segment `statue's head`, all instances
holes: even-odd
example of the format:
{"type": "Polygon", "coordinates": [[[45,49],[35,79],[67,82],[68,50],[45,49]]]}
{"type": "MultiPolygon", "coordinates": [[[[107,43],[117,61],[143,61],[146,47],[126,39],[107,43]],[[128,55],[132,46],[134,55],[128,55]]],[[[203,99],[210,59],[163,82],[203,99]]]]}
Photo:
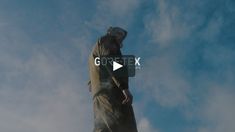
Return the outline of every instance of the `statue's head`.
{"type": "Polygon", "coordinates": [[[127,35],[127,31],[119,27],[111,27],[107,30],[107,34],[114,37],[120,46],[121,48],[123,46],[122,42],[125,38],[127,35]]]}

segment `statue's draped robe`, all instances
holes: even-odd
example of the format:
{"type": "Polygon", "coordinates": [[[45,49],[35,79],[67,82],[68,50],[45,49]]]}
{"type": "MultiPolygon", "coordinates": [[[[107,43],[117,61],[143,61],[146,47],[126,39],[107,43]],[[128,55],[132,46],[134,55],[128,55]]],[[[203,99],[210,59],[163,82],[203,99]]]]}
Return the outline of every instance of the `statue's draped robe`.
{"type": "Polygon", "coordinates": [[[121,103],[124,99],[122,92],[123,89],[128,89],[128,77],[115,77],[121,87],[117,87],[117,86],[112,79],[111,76],[106,77],[105,79],[100,77],[99,70],[100,70],[99,66],[95,66],[94,61],[95,57],[111,55],[121,55],[120,49],[113,38],[109,36],[102,36],[98,41],[93,49],[91,54],[89,58],[89,67],[91,91],[93,96],[93,103],[94,111],[95,125],[94,132],[137,132],[136,123],[132,106],[123,104],[121,103]]]}

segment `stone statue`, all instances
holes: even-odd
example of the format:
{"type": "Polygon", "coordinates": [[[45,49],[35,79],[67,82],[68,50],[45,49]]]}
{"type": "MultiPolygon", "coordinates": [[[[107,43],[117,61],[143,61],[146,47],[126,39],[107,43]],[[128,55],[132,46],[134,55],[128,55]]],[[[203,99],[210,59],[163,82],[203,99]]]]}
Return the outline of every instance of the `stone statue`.
{"type": "Polygon", "coordinates": [[[115,77],[111,75],[106,77],[105,79],[101,79],[100,74],[100,68],[94,64],[94,58],[98,56],[118,55],[122,55],[120,50],[123,46],[122,42],[125,38],[128,32],[119,27],[110,27],[105,35],[99,38],[94,47],[89,57],[89,69],[90,81],[89,83],[91,92],[93,97],[94,119],[94,132],[137,132],[136,123],[132,106],[132,95],[129,90],[128,83],[128,76],[122,77],[115,77]]]}

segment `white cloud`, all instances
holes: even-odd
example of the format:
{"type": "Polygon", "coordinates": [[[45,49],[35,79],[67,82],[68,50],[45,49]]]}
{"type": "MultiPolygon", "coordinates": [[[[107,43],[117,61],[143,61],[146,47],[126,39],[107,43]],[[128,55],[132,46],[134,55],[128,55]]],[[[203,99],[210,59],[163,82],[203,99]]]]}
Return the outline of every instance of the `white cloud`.
{"type": "Polygon", "coordinates": [[[234,90],[229,90],[226,88],[219,88],[213,87],[215,88],[211,89],[211,90],[209,95],[207,99],[206,97],[206,101],[203,105],[201,113],[201,117],[202,123],[203,121],[205,125],[200,128],[199,127],[199,132],[212,132],[210,131],[216,132],[220,132],[224,131],[229,132],[233,132],[235,129],[235,113],[234,115],[235,107],[235,94],[234,90]]]}
{"type": "Polygon", "coordinates": [[[160,45],[161,46],[167,46],[170,44],[174,43],[175,40],[178,40],[187,38],[190,34],[191,27],[185,22],[182,19],[181,21],[182,13],[177,6],[171,5],[169,5],[166,1],[162,0],[159,0],[155,3],[156,7],[156,12],[150,14],[146,17],[145,22],[145,29],[146,27],[148,33],[151,35],[152,39],[152,41],[160,45]]]}
{"type": "Polygon", "coordinates": [[[92,19],[89,21],[87,21],[85,22],[87,26],[100,32],[100,33],[104,33],[109,26],[119,26],[125,28],[127,28],[130,23],[131,25],[132,20],[136,10],[139,6],[142,3],[138,0],[121,0],[117,1],[111,0],[99,0],[101,1],[97,1],[96,8],[95,12],[92,19]]]}
{"type": "Polygon", "coordinates": [[[148,120],[149,119],[143,118],[138,122],[138,131],[141,132],[159,132],[157,129],[153,128],[148,120]]]}
{"type": "MultiPolygon", "coordinates": [[[[1,64],[0,69],[1,74],[0,81],[0,125],[1,131],[10,132],[18,131],[19,132],[61,132],[68,131],[72,132],[79,131],[87,132],[92,131],[93,123],[92,100],[86,85],[87,80],[80,75],[84,69],[71,69],[72,63],[67,63],[70,56],[62,58],[47,48],[39,45],[33,45],[31,42],[29,37],[20,29],[16,28],[8,30],[11,27],[6,27],[0,32],[1,36],[0,38],[1,42],[0,47],[0,60],[1,64]]],[[[80,59],[74,60],[74,64],[79,63],[80,59]]],[[[58,48],[58,53],[64,50],[58,48]]],[[[81,51],[84,56],[86,51],[81,51]]],[[[77,52],[85,48],[78,49],[77,52]]]]}
{"type": "Polygon", "coordinates": [[[156,102],[163,106],[168,107],[174,107],[187,104],[189,100],[187,96],[190,90],[190,86],[183,76],[181,75],[180,70],[177,65],[180,58],[181,57],[177,55],[174,55],[178,53],[176,50],[170,54],[164,54],[161,56],[152,58],[147,61],[143,68],[140,72],[140,76],[136,75],[139,82],[143,82],[143,78],[141,77],[144,77],[144,83],[140,84],[140,88],[137,90],[139,90],[143,91],[147,98],[151,97],[151,98],[155,99],[156,102]]]}
{"type": "Polygon", "coordinates": [[[6,131],[14,130],[15,131],[24,132],[30,128],[31,131],[60,132],[69,131],[74,132],[78,130],[81,130],[85,132],[91,131],[92,126],[93,128],[92,115],[91,98],[89,98],[88,91],[82,79],[76,77],[70,73],[62,72],[53,65],[52,67],[43,65],[35,69],[39,71],[30,70],[37,73],[28,73],[33,78],[25,78],[29,80],[20,83],[26,83],[25,86],[18,86],[18,87],[14,84],[15,78],[20,78],[23,73],[19,73],[18,75],[9,78],[12,82],[12,86],[6,85],[1,89],[1,105],[0,109],[4,109],[0,112],[1,120],[1,124],[5,127],[1,127],[1,130],[6,131]],[[61,74],[55,74],[55,72],[61,72],[61,74]],[[54,69],[51,72],[50,69],[54,69]]]}

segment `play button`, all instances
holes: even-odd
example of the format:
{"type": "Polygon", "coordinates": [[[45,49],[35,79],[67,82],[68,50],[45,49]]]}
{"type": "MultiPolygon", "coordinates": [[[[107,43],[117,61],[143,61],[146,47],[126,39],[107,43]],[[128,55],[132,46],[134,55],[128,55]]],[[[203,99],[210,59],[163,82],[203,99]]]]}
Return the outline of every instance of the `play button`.
{"type": "Polygon", "coordinates": [[[124,66],[114,61],[113,62],[113,71],[119,70],[118,69],[123,67],[124,66]]]}
{"type": "Polygon", "coordinates": [[[95,58],[95,65],[99,65],[99,70],[100,78],[102,79],[106,79],[111,76],[120,77],[133,77],[135,74],[135,65],[136,61],[135,60],[135,56],[131,55],[121,55],[123,56],[117,55],[119,56],[101,56],[100,58],[98,57],[95,58]]]}

